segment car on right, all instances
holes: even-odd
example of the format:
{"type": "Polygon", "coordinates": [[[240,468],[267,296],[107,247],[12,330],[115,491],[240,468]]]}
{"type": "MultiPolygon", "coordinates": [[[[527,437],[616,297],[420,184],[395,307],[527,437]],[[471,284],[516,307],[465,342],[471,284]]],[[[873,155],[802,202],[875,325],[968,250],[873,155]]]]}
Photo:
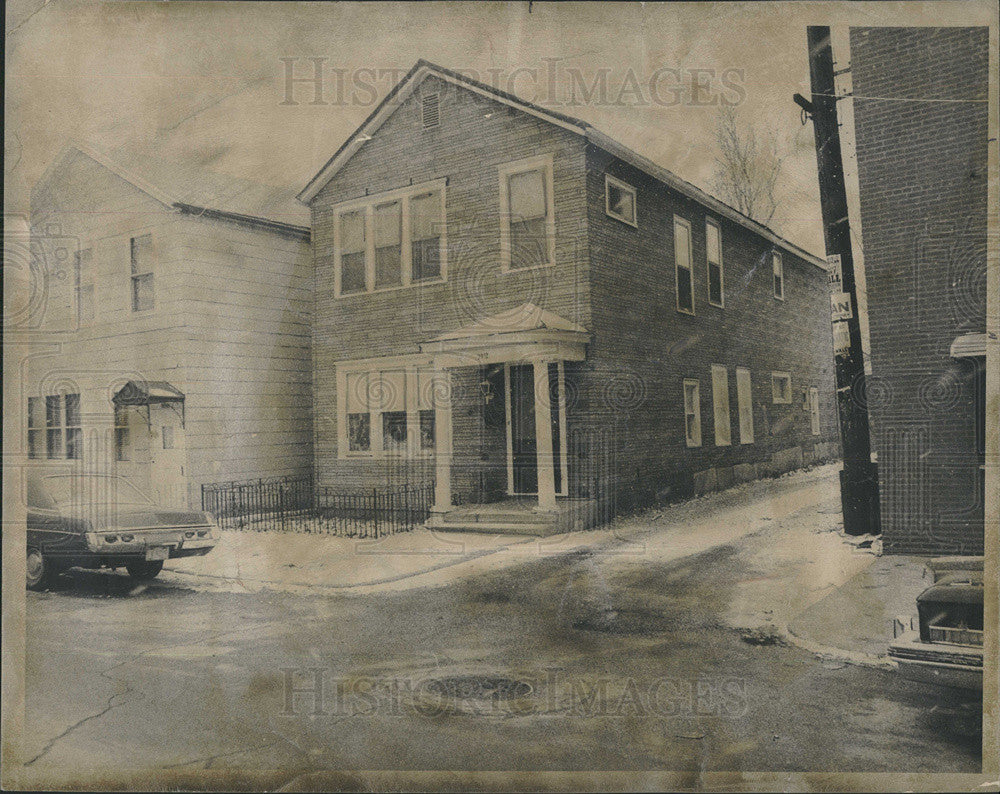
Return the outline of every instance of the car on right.
{"type": "Polygon", "coordinates": [[[933,574],[934,582],[917,597],[917,627],[906,629],[904,621],[897,619],[895,638],[889,649],[889,656],[897,665],[901,675],[909,679],[965,690],[983,691],[984,557],[974,557],[944,557],[931,560],[926,564],[933,574]]]}

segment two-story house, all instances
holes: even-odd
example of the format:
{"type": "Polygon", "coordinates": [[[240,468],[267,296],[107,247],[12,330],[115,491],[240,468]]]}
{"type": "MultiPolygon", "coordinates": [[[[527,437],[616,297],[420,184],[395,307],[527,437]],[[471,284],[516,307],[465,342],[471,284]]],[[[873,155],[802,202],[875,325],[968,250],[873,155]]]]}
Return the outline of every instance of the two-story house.
{"type": "Polygon", "coordinates": [[[312,274],[307,211],[288,191],[134,153],[109,155],[77,142],[66,146],[34,188],[32,198],[33,307],[26,328],[32,344],[24,375],[25,444],[28,459],[40,465],[54,463],[123,474],[165,504],[199,506],[201,483],[285,475],[309,475],[312,465],[310,328],[312,297],[312,274]]]}
{"type": "Polygon", "coordinates": [[[435,478],[435,524],[530,527],[540,533],[601,521],[600,516],[659,498],[700,492],[838,455],[827,278],[823,261],[582,122],[420,60],[298,195],[311,209],[315,264],[314,381],[317,480],[330,487],[374,485],[395,477],[435,478]],[[600,511],[579,508],[597,499],[600,511]]]}

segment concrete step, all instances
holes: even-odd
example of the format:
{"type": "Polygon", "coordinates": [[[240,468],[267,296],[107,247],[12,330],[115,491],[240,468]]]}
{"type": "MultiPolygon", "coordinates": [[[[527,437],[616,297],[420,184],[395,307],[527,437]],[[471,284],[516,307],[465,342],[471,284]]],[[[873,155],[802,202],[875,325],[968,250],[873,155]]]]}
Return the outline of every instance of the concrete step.
{"type": "Polygon", "coordinates": [[[463,510],[445,514],[440,518],[447,523],[478,523],[482,522],[491,523],[522,523],[527,524],[544,523],[556,519],[555,513],[538,513],[527,511],[491,511],[475,512],[463,510]]]}
{"type": "Polygon", "coordinates": [[[562,531],[557,521],[553,519],[546,522],[527,523],[523,522],[509,522],[505,523],[489,522],[469,522],[453,521],[447,522],[430,520],[425,524],[425,528],[435,531],[458,532],[471,532],[495,534],[539,536],[546,536],[556,534],[562,531]]]}

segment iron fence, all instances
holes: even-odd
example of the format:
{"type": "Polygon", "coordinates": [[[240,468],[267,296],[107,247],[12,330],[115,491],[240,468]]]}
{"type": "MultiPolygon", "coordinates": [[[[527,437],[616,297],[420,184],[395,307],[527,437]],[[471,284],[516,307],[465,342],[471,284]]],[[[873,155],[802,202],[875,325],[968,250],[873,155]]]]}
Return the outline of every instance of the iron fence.
{"type": "Polygon", "coordinates": [[[284,531],[328,534],[356,538],[376,538],[410,530],[426,521],[433,503],[433,482],[411,483],[346,492],[326,487],[317,487],[310,476],[205,484],[201,488],[202,509],[212,514],[221,529],[251,531],[284,531]]]}

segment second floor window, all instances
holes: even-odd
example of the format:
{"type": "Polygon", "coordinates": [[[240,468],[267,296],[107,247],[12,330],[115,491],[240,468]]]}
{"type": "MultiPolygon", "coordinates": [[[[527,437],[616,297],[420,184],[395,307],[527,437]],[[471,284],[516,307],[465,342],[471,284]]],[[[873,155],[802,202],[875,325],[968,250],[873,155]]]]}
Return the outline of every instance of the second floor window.
{"type": "Polygon", "coordinates": [[[549,155],[504,165],[500,170],[501,182],[501,250],[502,266],[506,271],[549,265],[554,261],[554,218],[552,184],[552,161],[549,155]]]}
{"type": "Polygon", "coordinates": [[[93,322],[95,308],[94,275],[92,268],[92,249],[88,248],[76,253],[76,276],[75,280],[78,326],[83,327],[89,326],[93,322]]]}
{"type": "Polygon", "coordinates": [[[407,188],[375,196],[359,206],[357,201],[341,208],[337,216],[335,238],[338,296],[396,288],[416,283],[443,279],[445,258],[444,185],[439,185],[407,188]]]}
{"type": "Polygon", "coordinates": [[[151,235],[147,234],[131,239],[131,281],[132,311],[136,312],[152,310],[155,304],[154,297],[153,248],[151,235]]]}
{"type": "Polygon", "coordinates": [[[773,292],[775,298],[784,300],[783,260],[780,252],[772,252],[773,292]]]}
{"type": "Polygon", "coordinates": [[[691,228],[689,222],[675,215],[674,220],[674,240],[676,291],[676,310],[694,315],[694,299],[691,244],[691,228]]]}
{"type": "Polygon", "coordinates": [[[721,235],[720,227],[713,220],[706,220],[706,250],[708,285],[708,299],[710,304],[720,307],[724,307],[724,295],[721,235]]]}

